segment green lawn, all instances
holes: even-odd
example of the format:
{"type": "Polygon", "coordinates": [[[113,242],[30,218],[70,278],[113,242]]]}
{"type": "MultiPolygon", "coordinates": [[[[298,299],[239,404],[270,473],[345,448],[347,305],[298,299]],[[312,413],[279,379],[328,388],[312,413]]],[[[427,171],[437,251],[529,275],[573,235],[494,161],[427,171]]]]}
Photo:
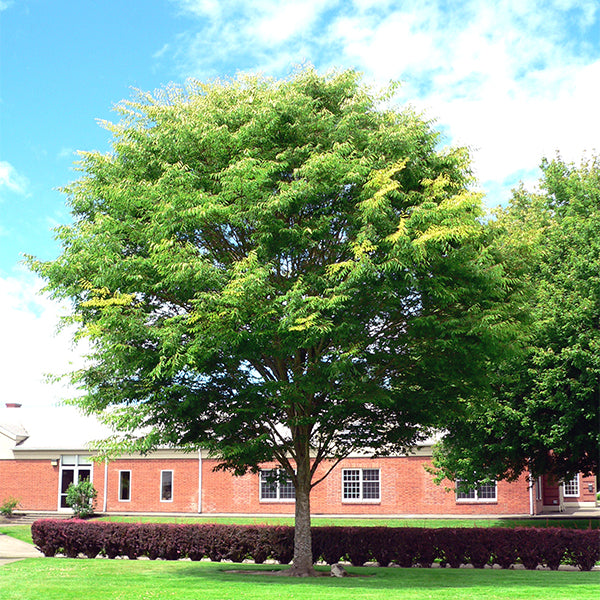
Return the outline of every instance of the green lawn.
{"type": "MultiPolygon", "coordinates": [[[[176,562],[111,560],[81,560],[54,558],[25,560],[0,567],[0,600],[7,600],[159,600],[256,600],[315,600],[358,600],[423,600],[428,599],[451,600],[597,600],[600,589],[600,572],[448,569],[348,568],[349,572],[366,576],[346,579],[321,578],[311,579],[292,579],[267,575],[238,574],[226,572],[241,566],[232,564],[180,561],[176,562]]],[[[267,570],[278,567],[243,565],[248,570],[267,570]]]]}
{"type": "MultiPolygon", "coordinates": [[[[33,544],[31,533],[31,525],[10,525],[8,526],[0,526],[0,534],[5,534],[28,543],[33,544]]],[[[0,600],[2,600],[1,595],[0,600]]]]}
{"type": "MultiPolygon", "coordinates": [[[[537,519],[523,518],[525,519],[497,518],[483,519],[479,518],[469,519],[386,518],[340,518],[314,517],[310,520],[313,526],[368,526],[411,527],[554,527],[600,528],[600,519],[596,518],[587,519],[551,519],[547,518],[537,519]]],[[[259,524],[282,525],[294,525],[294,517],[226,517],[196,516],[192,517],[130,516],[109,516],[98,519],[113,522],[158,522],[181,523],[209,523],[242,524],[254,525],[259,524]]]]}

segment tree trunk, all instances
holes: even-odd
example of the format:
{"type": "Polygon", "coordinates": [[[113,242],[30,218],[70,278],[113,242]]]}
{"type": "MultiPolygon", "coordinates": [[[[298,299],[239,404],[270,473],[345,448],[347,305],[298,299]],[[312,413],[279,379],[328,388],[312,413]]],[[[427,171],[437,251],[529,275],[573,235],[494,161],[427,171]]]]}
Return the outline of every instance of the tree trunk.
{"type": "Polygon", "coordinates": [[[297,462],[295,516],[294,547],[294,554],[292,566],[286,574],[293,576],[315,576],[316,572],[313,565],[311,530],[310,503],[311,476],[310,469],[310,458],[307,443],[304,452],[297,453],[297,462]]]}

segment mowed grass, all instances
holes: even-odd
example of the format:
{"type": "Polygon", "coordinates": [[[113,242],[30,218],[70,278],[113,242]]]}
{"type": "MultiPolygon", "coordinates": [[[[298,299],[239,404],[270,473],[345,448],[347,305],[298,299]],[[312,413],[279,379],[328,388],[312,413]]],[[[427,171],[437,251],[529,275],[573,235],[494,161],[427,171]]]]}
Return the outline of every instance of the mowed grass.
{"type": "Polygon", "coordinates": [[[31,544],[33,543],[31,532],[31,525],[10,525],[8,526],[0,526],[0,534],[5,534],[17,539],[24,541],[31,544]]]}
{"type": "MultiPolygon", "coordinates": [[[[581,518],[577,519],[561,518],[524,518],[520,519],[508,518],[462,518],[458,519],[446,518],[346,518],[314,517],[310,520],[313,526],[360,526],[373,527],[377,526],[400,527],[429,527],[433,528],[452,527],[571,527],[583,529],[592,528],[596,529],[600,527],[600,518],[581,518]]],[[[294,526],[294,517],[224,517],[202,516],[184,517],[162,516],[108,516],[98,519],[103,521],[144,523],[151,522],[174,523],[213,523],[257,525],[261,524],[294,526]]]]}
{"type": "Polygon", "coordinates": [[[11,563],[0,568],[0,600],[153,600],[288,600],[345,600],[422,600],[426,599],[447,600],[598,600],[600,588],[600,572],[449,569],[347,568],[351,574],[361,576],[342,579],[328,577],[296,579],[265,574],[235,573],[231,570],[262,571],[281,568],[277,566],[238,565],[219,563],[180,561],[81,560],[61,558],[40,558],[11,563]]]}

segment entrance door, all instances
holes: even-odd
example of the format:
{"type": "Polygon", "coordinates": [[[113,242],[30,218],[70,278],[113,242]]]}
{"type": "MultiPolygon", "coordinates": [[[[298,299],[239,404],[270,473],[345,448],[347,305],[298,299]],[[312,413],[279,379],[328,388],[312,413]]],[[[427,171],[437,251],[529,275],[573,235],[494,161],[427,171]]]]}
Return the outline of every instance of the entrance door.
{"type": "Polygon", "coordinates": [[[92,481],[92,463],[89,457],[78,455],[63,455],[61,458],[60,483],[59,500],[59,509],[67,509],[69,508],[66,502],[67,490],[71,483],[76,485],[82,481],[92,481]]]}

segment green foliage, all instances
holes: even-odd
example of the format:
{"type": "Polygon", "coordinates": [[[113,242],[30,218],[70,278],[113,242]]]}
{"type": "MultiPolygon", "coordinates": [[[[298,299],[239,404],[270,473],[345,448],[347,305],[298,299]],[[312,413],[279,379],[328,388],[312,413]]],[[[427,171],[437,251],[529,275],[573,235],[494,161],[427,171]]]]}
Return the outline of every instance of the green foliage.
{"type": "Polygon", "coordinates": [[[524,353],[508,361],[499,363],[495,375],[495,402],[490,405],[473,404],[469,418],[454,422],[436,460],[445,476],[477,479],[477,473],[500,477],[514,478],[527,468],[535,475],[553,473],[558,479],[569,478],[578,472],[598,474],[600,435],[600,247],[600,157],[577,166],[564,163],[560,158],[542,163],[542,194],[531,194],[518,189],[509,208],[500,214],[496,225],[503,233],[500,239],[515,257],[513,265],[524,273],[529,287],[527,302],[523,307],[533,319],[524,353]]]}
{"type": "Polygon", "coordinates": [[[76,484],[71,483],[67,489],[66,500],[67,505],[73,510],[75,516],[79,518],[86,518],[94,514],[95,501],[97,496],[97,491],[89,480],[84,480],[76,484]]]}
{"type": "Polygon", "coordinates": [[[13,515],[13,511],[19,506],[20,500],[11,496],[5,499],[0,507],[0,514],[6,517],[10,517],[13,515]]]}
{"type": "Polygon", "coordinates": [[[297,507],[308,510],[307,496],[319,464],[326,458],[339,459],[360,448],[382,453],[405,451],[449,418],[473,392],[485,395],[489,365],[505,355],[521,318],[510,310],[519,289],[505,276],[500,253],[493,251],[492,230],[482,221],[481,197],[469,191],[469,159],[464,149],[440,150],[432,125],[411,111],[385,108],[382,96],[365,87],[353,70],[320,75],[308,68],[283,81],[247,76],[207,84],[195,82],[120,103],[121,123],[106,125],[114,137],[112,154],[82,153],[80,180],[66,188],[74,222],[57,230],[63,253],[54,262],[31,262],[57,299],[70,299],[79,334],[91,343],[90,362],[74,379],[87,393],[76,402],[89,412],[101,413],[122,432],[104,449],[145,451],[160,444],[208,448],[234,474],[257,469],[263,461],[278,460],[296,486],[297,507]]]}

